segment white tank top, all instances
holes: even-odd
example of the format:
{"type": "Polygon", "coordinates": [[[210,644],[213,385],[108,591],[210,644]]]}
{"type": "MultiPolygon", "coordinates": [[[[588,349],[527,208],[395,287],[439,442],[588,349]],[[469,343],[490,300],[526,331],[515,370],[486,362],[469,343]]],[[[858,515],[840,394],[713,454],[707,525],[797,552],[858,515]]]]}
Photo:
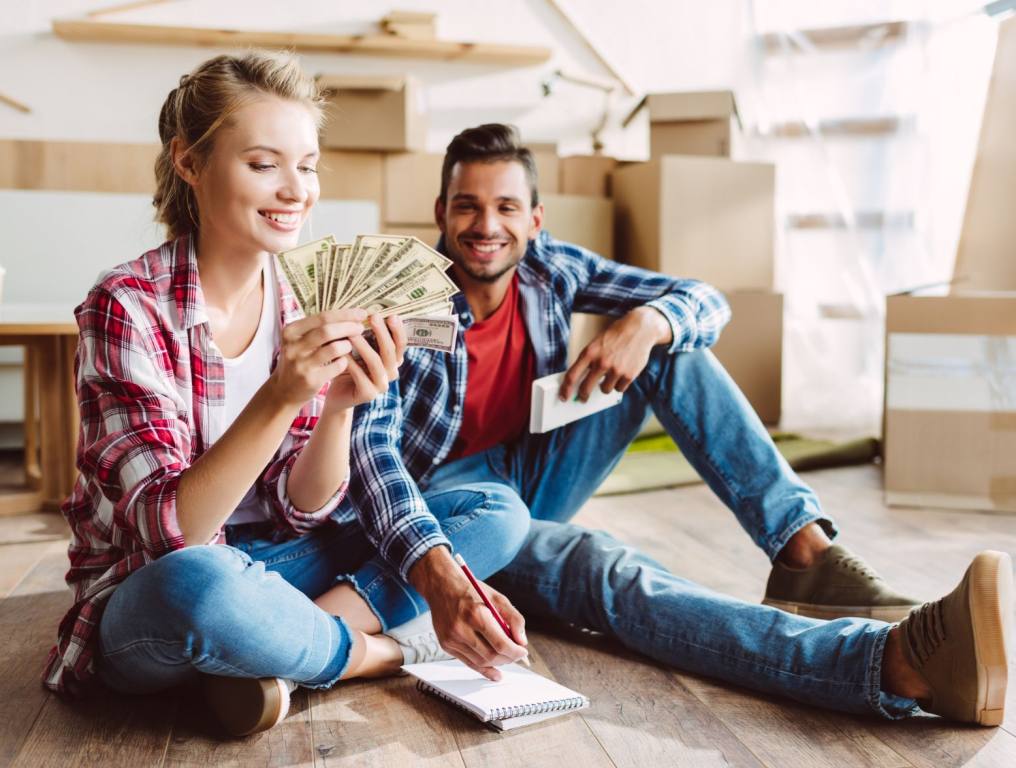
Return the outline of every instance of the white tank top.
{"type": "MultiPolygon", "coordinates": [[[[246,349],[234,358],[224,358],[225,402],[222,432],[215,436],[216,441],[234,421],[269,377],[274,353],[280,343],[280,325],[278,303],[278,286],[274,268],[274,261],[269,254],[263,269],[263,300],[260,320],[253,339],[246,349]]],[[[271,518],[270,507],[256,494],[256,487],[252,486],[225,523],[229,525],[264,521],[271,518]]]]}

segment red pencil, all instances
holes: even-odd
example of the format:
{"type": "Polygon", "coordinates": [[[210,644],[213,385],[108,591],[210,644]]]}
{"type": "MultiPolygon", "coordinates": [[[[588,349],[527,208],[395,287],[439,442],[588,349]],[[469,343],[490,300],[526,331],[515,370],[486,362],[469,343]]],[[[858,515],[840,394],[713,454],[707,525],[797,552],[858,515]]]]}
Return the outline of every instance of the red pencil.
{"type": "MultiPolygon", "coordinates": [[[[455,554],[454,558],[456,562],[461,568],[474,589],[477,593],[485,606],[490,610],[495,620],[510,639],[517,644],[519,643],[513,635],[509,626],[492,603],[484,593],[476,579],[460,554],[455,554]]],[[[529,661],[527,656],[519,661],[529,667],[529,661]]]]}

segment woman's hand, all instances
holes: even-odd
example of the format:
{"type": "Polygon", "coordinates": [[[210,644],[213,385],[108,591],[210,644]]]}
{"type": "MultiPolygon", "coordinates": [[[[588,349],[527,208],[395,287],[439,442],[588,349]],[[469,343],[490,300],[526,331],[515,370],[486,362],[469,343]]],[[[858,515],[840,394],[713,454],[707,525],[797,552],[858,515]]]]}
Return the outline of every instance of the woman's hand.
{"type": "Polygon", "coordinates": [[[373,349],[366,339],[361,335],[349,338],[349,343],[359,357],[359,361],[349,355],[346,368],[333,379],[326,398],[325,410],[343,410],[365,403],[386,392],[391,381],[398,377],[398,369],[403,361],[406,347],[406,337],[401,318],[394,316],[383,319],[377,315],[371,315],[369,319],[377,350],[373,349]]]}
{"type": "Polygon", "coordinates": [[[354,342],[367,346],[362,337],[364,321],[368,314],[362,309],[343,309],[323,312],[292,323],[283,328],[281,346],[277,364],[268,382],[274,389],[278,398],[286,405],[301,407],[318,393],[327,382],[344,373],[351,362],[350,356],[354,342]]]}

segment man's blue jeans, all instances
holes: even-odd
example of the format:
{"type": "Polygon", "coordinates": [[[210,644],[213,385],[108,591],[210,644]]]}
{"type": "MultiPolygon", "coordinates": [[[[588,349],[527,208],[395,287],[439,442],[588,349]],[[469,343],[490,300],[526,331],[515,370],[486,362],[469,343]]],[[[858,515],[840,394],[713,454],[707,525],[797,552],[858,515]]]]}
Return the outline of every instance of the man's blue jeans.
{"type": "Polygon", "coordinates": [[[544,435],[525,435],[518,441],[440,466],[427,485],[427,491],[469,487],[476,483],[500,483],[517,492],[529,507],[534,519],[526,542],[516,560],[488,581],[507,595],[524,614],[550,617],[612,635],[629,647],[675,667],[828,708],[901,717],[914,711],[914,702],[880,692],[881,660],[890,625],[863,619],[814,620],[730,598],[676,576],[645,555],[602,532],[593,532],[567,523],[611,471],[652,410],[689,461],[770,559],[774,559],[792,535],[810,522],[819,522],[831,536],[837,532],[813,493],[784,461],[744,396],[708,349],[670,355],[658,349],[618,405],[544,435]]]}
{"type": "MultiPolygon", "coordinates": [[[[349,580],[370,606],[385,630],[403,623],[428,610],[425,600],[381,559],[358,526],[327,524],[301,537],[277,543],[268,538],[270,525],[253,524],[227,527],[227,545],[195,546],[169,553],[132,574],[112,594],[100,622],[98,669],[104,684],[124,693],[149,693],[188,682],[202,673],[229,676],[286,678],[313,688],[328,688],[344,674],[352,642],[348,624],[317,607],[312,600],[342,580],[349,580]]],[[[475,483],[467,489],[436,490],[424,496],[453,546],[481,579],[508,564],[523,544],[530,522],[528,511],[516,493],[502,484],[475,483]]]]}

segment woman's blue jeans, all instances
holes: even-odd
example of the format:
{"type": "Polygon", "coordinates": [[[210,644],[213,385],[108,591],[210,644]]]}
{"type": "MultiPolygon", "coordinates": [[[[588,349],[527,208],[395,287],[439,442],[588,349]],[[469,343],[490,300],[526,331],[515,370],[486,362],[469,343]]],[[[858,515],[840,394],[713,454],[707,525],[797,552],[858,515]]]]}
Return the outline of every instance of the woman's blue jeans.
{"type": "MultiPolygon", "coordinates": [[[[742,393],[709,350],[672,354],[657,349],[620,404],[543,435],[525,435],[518,441],[443,465],[430,478],[427,491],[471,487],[476,483],[497,483],[520,494],[534,517],[527,540],[515,560],[489,580],[527,616],[545,616],[609,634],[630,648],[678,668],[831,709],[899,717],[915,712],[914,701],[884,694],[880,688],[882,656],[890,625],[867,619],[814,620],[722,595],[675,575],[644,554],[606,534],[566,523],[602,483],[652,411],[676,442],[686,458],[770,559],[775,558],[792,535],[811,522],[820,523],[831,536],[837,532],[813,493],[788,466],[742,393]]],[[[617,515],[624,515],[624,500],[618,499],[617,515]]],[[[660,514],[681,514],[677,508],[660,514]]]]}
{"type": "MultiPolygon", "coordinates": [[[[401,624],[428,610],[425,600],[379,557],[358,525],[328,524],[299,538],[274,543],[270,537],[270,523],[227,527],[227,545],[193,546],[167,554],[132,574],[112,594],[100,622],[97,660],[100,677],[107,686],[125,693],[149,693],[185,683],[202,673],[246,677],[282,677],[312,688],[328,688],[344,674],[352,641],[348,625],[311,602],[339,582],[349,581],[367,602],[385,630],[401,624]]],[[[476,483],[467,488],[428,492],[424,497],[451,543],[482,579],[511,562],[525,539],[530,522],[528,510],[516,493],[500,484],[476,483]]]]}

